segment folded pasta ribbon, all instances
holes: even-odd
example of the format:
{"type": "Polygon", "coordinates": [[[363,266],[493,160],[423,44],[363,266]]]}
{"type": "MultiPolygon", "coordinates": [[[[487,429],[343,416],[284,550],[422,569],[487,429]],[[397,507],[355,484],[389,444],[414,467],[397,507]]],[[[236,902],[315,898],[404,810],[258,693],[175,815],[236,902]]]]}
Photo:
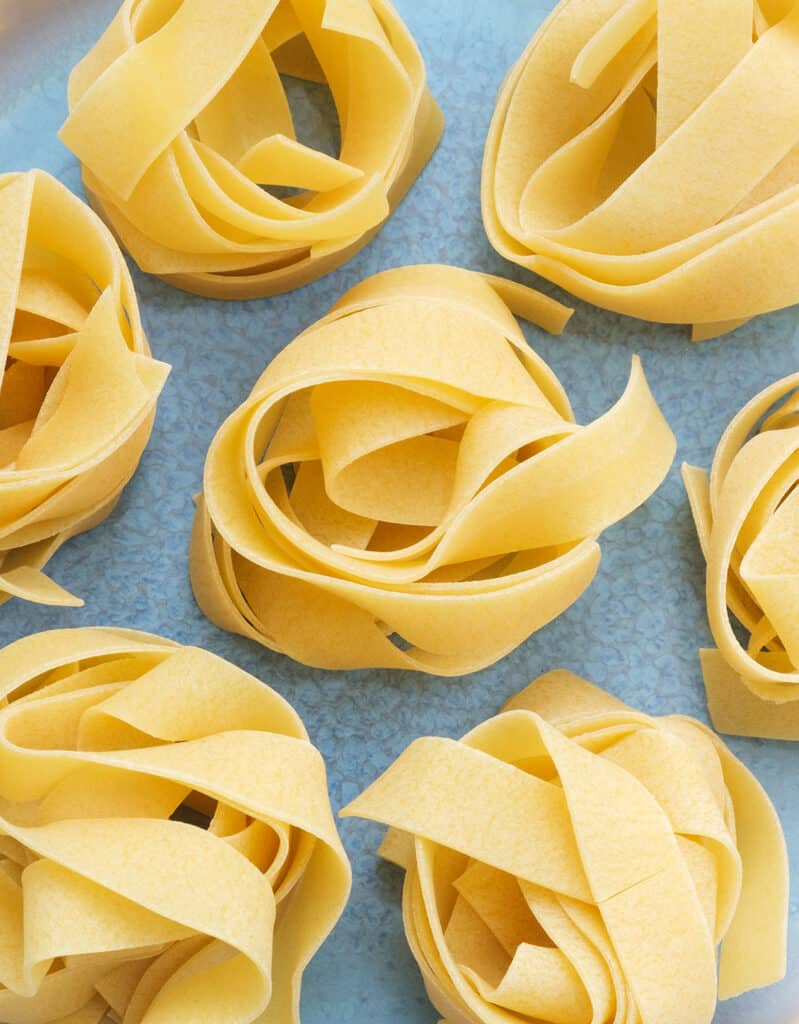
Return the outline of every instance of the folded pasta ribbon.
{"type": "Polygon", "coordinates": [[[569,673],[561,670],[544,675],[508,704],[505,713],[483,723],[460,741],[420,738],[367,791],[342,812],[391,825],[380,853],[406,870],[403,904],[404,929],[431,999],[448,1024],[523,1024],[531,1019],[554,1024],[710,1024],[718,1001],[781,979],[786,969],[788,866],[784,837],[776,812],[758,782],[711,731],[692,718],[649,718],[569,673]],[[721,942],[720,972],[717,984],[717,947],[721,942]]]}
{"type": "Polygon", "coordinates": [[[351,872],[329,806],[324,764],[295,711],[276,693],[233,665],[206,652],[129,630],[79,629],[32,635],[0,652],[0,1018],[6,1024],[95,1024],[107,1018],[127,1024],[175,1024],[186,1021],[297,1024],[303,970],[340,915],[348,897],[351,872]]]}
{"type": "Polygon", "coordinates": [[[134,473],[150,435],[157,400],[170,368],[152,359],[142,327],[132,281],[121,252],[100,219],[61,184],[40,170],[0,176],[0,237],[4,242],[0,275],[0,605],[13,596],[45,604],[78,605],[83,604],[43,574],[43,567],[65,541],[103,521],[112,511],[122,491],[134,473]]]}
{"type": "Polygon", "coordinates": [[[647,320],[694,324],[694,341],[726,333],[753,316],[799,302],[799,263],[795,241],[799,227],[799,43],[799,4],[759,0],[562,0],[508,76],[500,92],[484,155],[482,199],[484,224],[497,251],[597,306],[647,320]]]}
{"type": "Polygon", "coordinates": [[[94,204],[140,267],[183,289],[217,298],[240,299],[271,295],[299,287],[341,265],[371,239],[403,197],[432,155],[443,129],[443,117],[425,85],[425,67],[414,40],[388,0],[178,0],[126,0],[103,37],[75,69],[69,83],[70,114],[59,135],[83,164],[84,182],[94,204]],[[338,158],[299,141],[281,75],[329,85],[342,130],[338,158]]]}
{"type": "Polygon", "coordinates": [[[192,581],[199,605],[214,622],[307,664],[328,668],[403,667],[447,676],[471,672],[495,662],[572,604],[590,583],[599,562],[598,535],[647,499],[664,478],[674,455],[674,439],[655,402],[636,358],[627,389],[613,408],[587,427],[577,426],[559,380],[527,343],[509,307],[555,332],[561,329],[569,313],[552,299],[509,282],[446,266],[417,266],[388,271],[362,282],[272,361],[242,406],[222,425],[209,450],[192,540],[192,581]]]}
{"type": "Polygon", "coordinates": [[[707,604],[710,627],[717,647],[700,651],[711,717],[721,733],[799,741],[799,434],[799,373],[773,383],[756,396],[732,419],[717,447],[710,477],[701,469],[684,465],[683,476],[707,567],[707,604]],[[732,622],[741,625],[749,636],[742,642],[732,622]]]}

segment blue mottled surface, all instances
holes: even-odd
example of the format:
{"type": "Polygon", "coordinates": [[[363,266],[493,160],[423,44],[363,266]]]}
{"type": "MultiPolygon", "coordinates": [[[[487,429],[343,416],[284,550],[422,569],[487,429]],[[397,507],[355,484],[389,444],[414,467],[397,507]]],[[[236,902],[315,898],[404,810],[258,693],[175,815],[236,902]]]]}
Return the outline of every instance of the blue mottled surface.
{"type": "MultiPolygon", "coordinates": [[[[226,304],[186,295],[135,272],[143,315],[155,356],[173,364],[151,443],[114,516],[101,528],[68,544],[50,565],[55,578],[88,600],[81,611],[57,611],[13,602],[0,609],[0,643],[31,632],[67,625],[108,624],[141,628],[209,648],[265,679],[296,705],[327,759],[335,808],[350,800],[420,733],[457,736],[497,710],[507,697],[547,668],[567,666],[650,713],[681,712],[706,717],[696,648],[709,642],[703,599],[703,566],[678,474],[681,459],[708,466],[721,430],[746,399],[774,379],[796,370],[799,340],[795,310],[760,318],[723,340],[691,346],[685,329],[647,325],[577,304],[577,313],[562,340],[529,328],[528,337],[564,381],[580,419],[592,418],[608,407],[624,387],[632,352],[641,353],[652,387],[679,439],[678,459],[667,481],[645,507],[604,535],[602,565],[595,583],[573,608],[495,667],[463,680],[439,680],[410,674],[379,672],[336,674],[309,669],[213,628],[193,604],[187,573],[187,537],[207,446],[223,417],[240,403],[270,358],[356,281],[379,270],[406,263],[440,261],[533,280],[492,253],[480,224],[479,181],[482,146],[501,79],[551,5],[543,0],[450,0],[396,0],[427,60],[431,85],[449,120],[442,146],[395,216],[372,244],[340,271],[294,294],[247,304],[226,304]]],[[[405,945],[399,913],[400,876],[373,858],[381,830],[349,820],[341,828],[355,868],[355,889],[346,916],[311,967],[303,993],[304,1024],[322,1024],[334,1011],[336,1024],[432,1024],[435,1019],[405,945]]],[[[12,38],[0,39],[0,171],[42,166],[79,191],[77,162],[54,138],[65,113],[65,87],[68,70],[98,36],[116,8],[116,0],[61,0],[48,6],[47,0],[27,0],[27,21],[12,38]]],[[[730,744],[766,785],[785,823],[794,868],[799,868],[798,745],[738,740],[730,744]]],[[[789,981],[719,1007],[716,1024],[794,1024],[799,998],[799,902],[793,900],[789,981]]]]}

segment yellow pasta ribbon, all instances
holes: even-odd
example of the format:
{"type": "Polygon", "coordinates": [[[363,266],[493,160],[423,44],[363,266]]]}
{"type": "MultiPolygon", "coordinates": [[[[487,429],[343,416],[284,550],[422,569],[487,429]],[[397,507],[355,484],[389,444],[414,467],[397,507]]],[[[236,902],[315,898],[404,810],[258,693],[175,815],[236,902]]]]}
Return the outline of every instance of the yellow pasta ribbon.
{"type": "Polygon", "coordinates": [[[101,523],[112,512],[121,493],[135,471],[151,432],[157,400],[170,368],[152,359],[142,326],[131,278],[119,248],[99,218],[53,177],[35,169],[27,173],[0,175],[0,234],[3,256],[0,266],[0,605],[12,597],[46,604],[69,605],[83,604],[42,573],[43,567],[65,541],[101,523]]]}
{"type": "Polygon", "coordinates": [[[799,302],[799,264],[795,244],[799,223],[799,4],[772,0],[561,0],[501,87],[485,150],[482,189],[483,218],[491,242],[500,253],[597,306],[647,320],[694,324],[694,341],[726,333],[755,315],[799,302]]]}
{"type": "Polygon", "coordinates": [[[714,727],[723,733],[799,741],[799,490],[799,374],[793,374],[772,384],[753,398],[731,421],[717,447],[710,477],[701,469],[683,465],[683,476],[707,568],[707,604],[710,627],[717,647],[699,652],[714,727]],[[744,644],[734,629],[733,619],[744,628],[749,637],[744,644]]]}
{"type": "Polygon", "coordinates": [[[555,332],[569,319],[564,307],[541,294],[500,279],[446,266],[417,266],[383,272],[359,284],[272,361],[245,402],[221,427],[210,447],[192,539],[191,572],[197,601],[212,621],[310,665],[328,668],[391,667],[451,675],[473,672],[498,660],[571,605],[588,586],[599,563],[598,534],[640,505],[659,485],[671,464],[676,443],[652,396],[636,357],[626,391],[613,408],[588,426],[577,426],[565,394],[553,372],[528,345],[511,309],[555,332]]]}
{"type": "Polygon", "coordinates": [[[443,116],[425,85],[425,67],[414,40],[388,0],[172,0],[126,0],[103,37],[74,70],[69,83],[70,114],[59,135],[83,164],[84,183],[93,203],[140,266],[180,288],[217,298],[240,299],[270,295],[297,288],[340,266],[371,239],[403,197],[432,155],[443,129],[443,116]],[[329,85],[341,125],[341,149],[336,158],[298,141],[281,74],[329,85]],[[268,190],[276,185],[301,190],[285,199],[268,190]]]}
{"type": "Polygon", "coordinates": [[[508,703],[504,713],[480,725],[460,741],[428,737],[415,741],[383,776],[341,813],[375,820],[392,827],[380,852],[406,870],[402,910],[406,934],[433,1004],[449,1024],[521,1024],[532,1019],[553,1024],[710,1024],[718,1001],[782,979],[786,969],[788,866],[784,837],[775,809],[755,778],[705,725],[686,717],[650,718],[570,673],[560,670],[546,674],[508,703]],[[717,985],[717,946],[721,942],[720,973],[717,985]]]}
{"type": "Polygon", "coordinates": [[[207,652],[125,629],[78,629],[34,635],[0,650],[0,1018],[6,1024],[96,1024],[106,1017],[127,1024],[181,1024],[222,1021],[238,1024],[290,1024],[298,1021],[302,972],[343,911],[350,887],[350,868],[331,815],[323,761],[295,711],[275,692],[235,666],[207,652]]]}

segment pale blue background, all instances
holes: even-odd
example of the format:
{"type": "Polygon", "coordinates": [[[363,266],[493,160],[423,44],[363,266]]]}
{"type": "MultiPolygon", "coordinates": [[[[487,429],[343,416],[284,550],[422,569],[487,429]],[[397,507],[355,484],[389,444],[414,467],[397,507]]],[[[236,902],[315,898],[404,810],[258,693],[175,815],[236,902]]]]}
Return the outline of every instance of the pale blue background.
{"type": "MultiPolygon", "coordinates": [[[[681,712],[706,716],[696,648],[709,642],[702,592],[703,566],[678,472],[680,460],[708,465],[721,430],[741,404],[763,386],[797,368],[797,315],[793,310],[758,319],[726,339],[692,347],[685,329],[642,324],[577,303],[577,313],[562,340],[529,328],[527,337],[563,379],[581,419],[592,418],[610,405],[624,387],[632,352],[641,353],[650,382],[679,440],[678,458],[666,483],[642,510],[605,534],[600,574],[588,592],[572,609],[492,669],[458,681],[381,671],[337,674],[311,670],[216,629],[199,614],[189,590],[186,550],[192,512],[191,495],[199,488],[205,451],[222,418],[239,404],[270,358],[356,281],[383,268],[418,262],[450,262],[535,282],[492,252],[481,227],[479,181],[482,148],[499,83],[551,5],[530,0],[396,0],[426,59],[430,83],[449,120],[442,146],[395,216],[365,251],[331,276],[293,294],[247,304],[226,304],[186,295],[135,272],[142,310],[153,352],[175,367],[162,400],[154,434],[138,473],[109,523],[68,545],[50,565],[55,578],[88,600],[82,611],[57,611],[13,602],[0,610],[0,643],[60,625],[107,624],[136,627],[209,648],[260,676],[296,705],[329,763],[332,798],[336,810],[356,795],[419,733],[460,736],[543,670],[565,665],[649,712],[681,712]]],[[[405,945],[399,914],[400,877],[372,857],[381,831],[368,824],[348,821],[341,828],[356,871],[353,898],[345,917],[308,972],[303,1001],[304,1024],[321,1024],[333,1014],[337,1024],[431,1024],[435,1019],[405,945]]],[[[76,161],[54,138],[64,115],[67,71],[98,36],[116,8],[116,0],[27,0],[27,23],[0,42],[0,171],[41,166],[80,191],[76,161]]],[[[799,748],[786,744],[738,740],[731,744],[767,787],[785,823],[794,868],[799,867],[799,809],[795,805],[799,748]]],[[[793,897],[789,982],[719,1007],[716,1024],[794,1024],[799,1000],[799,905],[793,897]]],[[[308,126],[318,115],[312,105],[303,116],[308,126]]]]}

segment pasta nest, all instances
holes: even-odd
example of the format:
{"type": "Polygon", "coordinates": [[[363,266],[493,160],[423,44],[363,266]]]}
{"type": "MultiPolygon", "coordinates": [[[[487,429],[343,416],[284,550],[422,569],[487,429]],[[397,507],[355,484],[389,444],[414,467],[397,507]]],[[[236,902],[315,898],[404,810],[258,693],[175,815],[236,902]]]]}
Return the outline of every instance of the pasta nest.
{"type": "Polygon", "coordinates": [[[329,668],[392,667],[452,675],[474,671],[496,661],[574,602],[591,581],[599,560],[598,534],[644,502],[664,478],[674,454],[674,439],[651,394],[637,358],[626,391],[611,410],[588,426],[577,426],[559,380],[527,342],[508,305],[556,331],[564,324],[564,308],[550,299],[509,282],[446,266],[421,266],[388,271],[361,283],[274,358],[245,402],[222,425],[209,449],[192,542],[192,579],[199,604],[214,622],[310,665],[329,668]]]}
{"type": "Polygon", "coordinates": [[[440,138],[444,119],[426,87],[424,62],[410,33],[387,0],[241,0],[233,5],[216,0],[126,0],[101,40],[75,68],[69,81],[69,116],[59,136],[82,162],[85,185],[95,206],[142,269],[188,291],[220,298],[251,298],[283,292],[301,286],[344,263],[375,234],[427,163],[440,138]],[[329,86],[341,126],[338,157],[298,140],[287,93],[288,78],[329,86]]]}
{"type": "Polygon", "coordinates": [[[707,567],[707,606],[710,625],[717,647],[700,652],[712,719],[720,732],[799,740],[799,623],[796,612],[799,590],[797,538],[799,534],[799,374],[793,374],[772,384],[753,398],[731,421],[717,447],[710,477],[702,470],[684,465],[683,474],[707,567]],[[733,622],[740,624],[748,635],[744,641],[733,622]]]}
{"type": "Polygon", "coordinates": [[[128,630],[80,629],[33,635],[0,652],[0,914],[4,942],[0,959],[0,1018],[7,1024],[97,1024],[106,1014],[127,1024],[172,1024],[175,1020],[297,1021],[302,971],[341,913],[350,887],[349,865],[337,835],[327,795],[324,764],[296,713],[279,695],[248,674],[207,652],[128,630]]]}
{"type": "Polygon", "coordinates": [[[151,433],[157,400],[170,368],[151,358],[129,272],[112,235],[89,209],[49,174],[36,170],[23,174],[0,175],[0,234],[3,238],[3,272],[0,278],[0,604],[14,596],[46,604],[83,604],[44,575],[42,568],[65,541],[103,521],[113,510],[121,492],[134,473],[151,433]]]}
{"type": "Polygon", "coordinates": [[[597,306],[652,321],[694,324],[694,341],[727,332],[756,315],[799,301],[795,241],[799,227],[799,91],[785,85],[796,81],[798,8],[795,4],[755,3],[748,0],[562,0],[509,74],[500,91],[484,154],[482,200],[484,223],[497,251],[597,306]]]}
{"type": "Polygon", "coordinates": [[[759,782],[710,730],[691,718],[649,718],[565,671],[545,675],[508,703],[505,713],[484,722],[460,741],[427,737],[414,742],[388,771],[343,812],[391,825],[382,853],[406,869],[403,910],[406,934],[434,1005],[449,1024],[540,1021],[552,1024],[711,1024],[719,992],[722,999],[779,980],[785,974],[788,903],[788,863],[781,825],[759,782]],[[723,941],[717,987],[717,945],[723,941]]]}

